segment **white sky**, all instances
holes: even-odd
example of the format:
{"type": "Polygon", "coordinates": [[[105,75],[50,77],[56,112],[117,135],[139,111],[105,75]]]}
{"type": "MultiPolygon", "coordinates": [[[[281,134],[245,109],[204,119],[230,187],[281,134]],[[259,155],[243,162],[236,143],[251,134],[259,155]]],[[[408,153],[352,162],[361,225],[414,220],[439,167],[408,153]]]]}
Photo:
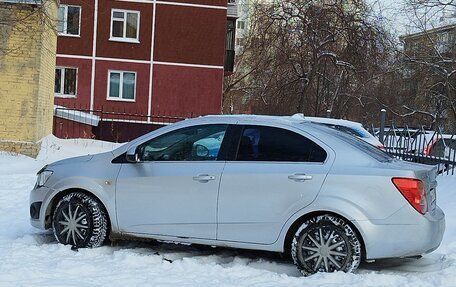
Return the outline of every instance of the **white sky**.
{"type": "MultiPolygon", "coordinates": [[[[420,22],[416,16],[410,10],[406,8],[405,0],[366,0],[369,5],[371,5],[376,14],[377,21],[382,21],[396,36],[413,33],[418,31],[417,26],[420,26],[420,22]]],[[[450,18],[449,16],[455,12],[448,8],[443,10],[441,9],[433,11],[426,11],[433,16],[432,17],[428,22],[427,29],[452,23],[456,23],[456,17],[450,18]],[[441,21],[442,16],[446,16],[444,21],[441,21]]]]}

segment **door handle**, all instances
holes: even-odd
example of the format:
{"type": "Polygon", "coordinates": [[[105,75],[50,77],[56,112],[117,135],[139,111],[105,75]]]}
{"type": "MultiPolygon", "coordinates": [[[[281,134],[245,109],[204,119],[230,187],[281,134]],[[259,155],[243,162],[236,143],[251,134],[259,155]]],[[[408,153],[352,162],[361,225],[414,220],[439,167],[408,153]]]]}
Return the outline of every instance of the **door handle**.
{"type": "Polygon", "coordinates": [[[293,180],[298,182],[302,182],[313,179],[312,178],[312,176],[310,175],[296,173],[288,176],[288,179],[293,180]]]}
{"type": "Polygon", "coordinates": [[[195,177],[194,175],[193,180],[205,183],[212,180],[215,180],[215,176],[206,174],[201,174],[196,176],[195,177]]]}

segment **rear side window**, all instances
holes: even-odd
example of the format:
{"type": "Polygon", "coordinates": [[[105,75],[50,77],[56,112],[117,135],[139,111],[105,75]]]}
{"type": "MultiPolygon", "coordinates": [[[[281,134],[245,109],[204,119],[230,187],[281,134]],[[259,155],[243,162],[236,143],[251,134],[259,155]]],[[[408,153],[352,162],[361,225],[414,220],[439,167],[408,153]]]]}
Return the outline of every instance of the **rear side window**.
{"type": "Polygon", "coordinates": [[[241,136],[236,161],[271,161],[294,162],[325,162],[327,155],[326,151],[314,142],[303,136],[294,132],[285,129],[263,126],[245,126],[241,136]]]}

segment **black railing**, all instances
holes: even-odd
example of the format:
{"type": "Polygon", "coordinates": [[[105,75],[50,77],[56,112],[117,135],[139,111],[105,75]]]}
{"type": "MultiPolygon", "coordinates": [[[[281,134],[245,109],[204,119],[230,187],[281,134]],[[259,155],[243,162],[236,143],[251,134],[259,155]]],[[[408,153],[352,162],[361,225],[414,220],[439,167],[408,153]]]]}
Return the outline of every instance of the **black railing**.
{"type": "Polygon", "coordinates": [[[97,109],[93,110],[81,108],[76,108],[54,107],[54,113],[53,134],[60,138],[89,138],[114,142],[126,142],[159,128],[194,116],[190,114],[188,117],[178,116],[149,115],[133,112],[123,112],[107,111],[103,109],[97,109]]]}
{"type": "Polygon", "coordinates": [[[386,151],[392,155],[398,158],[409,161],[414,162],[431,165],[436,165],[440,174],[454,175],[456,167],[456,135],[444,133],[441,129],[432,130],[426,129],[423,126],[418,128],[398,127],[394,126],[384,128],[384,130],[379,129],[373,131],[373,134],[382,140],[386,151]]]}

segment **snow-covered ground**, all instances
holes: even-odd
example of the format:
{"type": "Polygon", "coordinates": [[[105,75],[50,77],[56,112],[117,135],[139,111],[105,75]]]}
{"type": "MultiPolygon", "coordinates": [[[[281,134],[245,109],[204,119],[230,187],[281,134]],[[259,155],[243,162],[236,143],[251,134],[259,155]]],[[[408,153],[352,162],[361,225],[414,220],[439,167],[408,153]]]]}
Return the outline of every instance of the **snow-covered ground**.
{"type": "Polygon", "coordinates": [[[36,160],[22,156],[0,153],[0,286],[212,286],[314,286],[411,286],[415,287],[434,286],[456,286],[456,176],[439,177],[438,204],[446,211],[447,221],[447,230],[441,246],[438,250],[419,259],[390,260],[362,265],[355,274],[338,273],[328,274],[319,274],[306,278],[302,277],[291,262],[275,254],[218,248],[131,242],[123,242],[115,247],[107,246],[95,249],[80,249],[77,253],[68,247],[56,243],[51,233],[38,230],[29,225],[28,195],[36,180],[35,174],[44,164],[66,157],[108,150],[114,148],[114,144],[85,140],[59,140],[49,136],[43,144],[42,152],[36,160]]]}

